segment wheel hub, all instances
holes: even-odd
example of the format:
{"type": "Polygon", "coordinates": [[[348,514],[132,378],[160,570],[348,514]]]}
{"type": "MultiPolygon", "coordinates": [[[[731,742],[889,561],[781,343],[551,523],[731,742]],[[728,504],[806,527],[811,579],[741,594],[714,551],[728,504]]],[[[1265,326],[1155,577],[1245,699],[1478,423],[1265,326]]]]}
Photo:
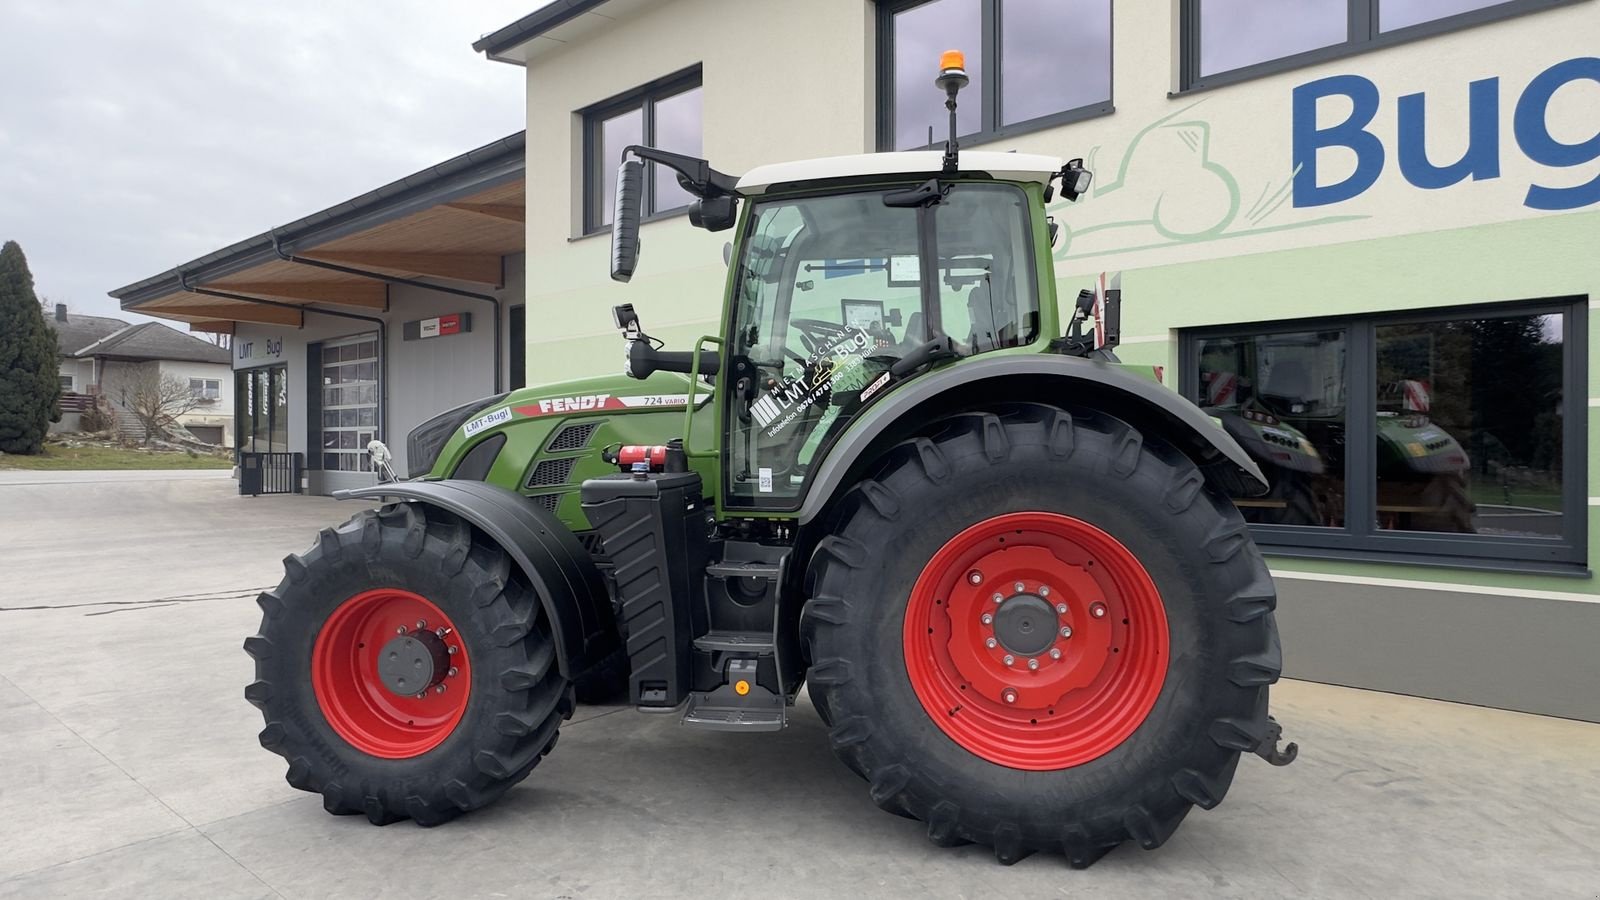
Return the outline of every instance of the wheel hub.
{"type": "Polygon", "coordinates": [[[972,525],[949,540],[929,561],[911,592],[904,622],[903,645],[907,675],[926,713],[945,734],[970,752],[991,762],[1019,769],[1052,770],[1082,764],[1111,751],[1141,725],[1160,693],[1170,653],[1164,603],[1142,564],[1122,542],[1088,522],[1056,513],[1020,512],[999,515],[972,525]]]}
{"type": "Polygon", "coordinates": [[[418,756],[441,744],[460,722],[468,706],[473,678],[471,656],[454,623],[439,605],[412,591],[388,587],[367,590],[346,599],[329,614],[313,645],[311,663],[312,686],[319,707],[330,727],[355,749],[379,758],[400,759],[418,756]]]}
{"type": "Polygon", "coordinates": [[[421,630],[399,635],[387,642],[379,653],[377,667],[379,678],[384,687],[397,696],[412,697],[442,682],[449,669],[449,655],[446,643],[433,631],[421,630]]]}
{"type": "Polygon", "coordinates": [[[1047,651],[1058,637],[1057,615],[1053,606],[1037,594],[1015,594],[1003,602],[993,616],[994,635],[1001,646],[1016,656],[1034,657],[1047,651]]]}

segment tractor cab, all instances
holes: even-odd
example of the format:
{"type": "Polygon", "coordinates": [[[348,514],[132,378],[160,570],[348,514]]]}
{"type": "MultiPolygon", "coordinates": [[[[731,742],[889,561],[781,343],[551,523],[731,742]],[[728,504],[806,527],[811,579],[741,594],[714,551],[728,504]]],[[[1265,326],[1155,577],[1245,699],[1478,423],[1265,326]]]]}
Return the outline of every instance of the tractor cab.
{"type": "MultiPolygon", "coordinates": [[[[617,320],[629,342],[629,374],[641,378],[661,370],[718,377],[726,464],[722,503],[728,508],[790,510],[799,500],[811,464],[857,415],[900,383],[950,361],[1049,342],[1058,326],[1044,205],[1060,178],[1069,198],[1086,188],[1089,176],[1079,162],[1038,155],[986,152],[961,154],[953,169],[948,155],[935,151],[871,154],[762,166],[735,181],[699,161],[636,146],[629,153],[678,169],[681,183],[719,210],[713,218],[691,211],[704,227],[726,227],[741,204],[719,352],[674,353],[658,350],[628,305],[617,309],[617,320]]],[[[638,257],[637,206],[643,165],[628,158],[619,172],[612,276],[628,281],[638,257]]]]}

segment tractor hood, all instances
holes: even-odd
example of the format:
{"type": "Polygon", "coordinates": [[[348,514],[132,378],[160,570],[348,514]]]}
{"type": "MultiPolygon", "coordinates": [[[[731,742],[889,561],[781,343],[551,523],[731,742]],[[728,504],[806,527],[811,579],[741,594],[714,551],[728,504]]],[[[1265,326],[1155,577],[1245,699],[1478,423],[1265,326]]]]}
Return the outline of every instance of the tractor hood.
{"type": "MultiPolygon", "coordinates": [[[[454,459],[467,444],[476,443],[523,420],[601,413],[612,414],[682,410],[688,403],[690,378],[683,374],[662,372],[640,381],[620,374],[538,385],[483,399],[443,412],[418,426],[407,437],[407,468],[411,478],[431,473],[440,459],[454,459]]],[[[702,384],[695,392],[697,405],[703,405],[712,396],[710,387],[702,384]]]]}

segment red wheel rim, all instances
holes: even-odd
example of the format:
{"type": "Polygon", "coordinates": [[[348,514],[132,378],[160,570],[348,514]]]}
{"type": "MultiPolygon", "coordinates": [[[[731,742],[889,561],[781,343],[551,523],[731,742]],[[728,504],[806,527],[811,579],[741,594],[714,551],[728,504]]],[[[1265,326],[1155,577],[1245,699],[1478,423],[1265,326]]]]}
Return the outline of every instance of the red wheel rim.
{"type": "Polygon", "coordinates": [[[1169,661],[1169,634],[1163,603],[1150,576],[1127,547],[1094,525],[1068,516],[1042,512],[1021,512],[996,516],[961,531],[936,552],[913,587],[904,623],[903,646],[908,677],[923,707],[940,729],[961,747],[990,762],[1017,769],[1054,770],[1090,762],[1117,747],[1143,723],[1161,691],[1169,661]]]}
{"type": "Polygon", "coordinates": [[[466,710],[471,680],[470,661],[453,623],[435,604],[410,591],[383,587],[349,597],[333,611],[319,633],[312,652],[312,678],[315,697],[329,725],[353,747],[372,756],[394,759],[416,757],[438,746],[453,731],[466,710]],[[423,630],[442,640],[448,649],[448,669],[421,687],[420,696],[395,694],[379,679],[379,653],[400,634],[418,635],[423,630]]]}

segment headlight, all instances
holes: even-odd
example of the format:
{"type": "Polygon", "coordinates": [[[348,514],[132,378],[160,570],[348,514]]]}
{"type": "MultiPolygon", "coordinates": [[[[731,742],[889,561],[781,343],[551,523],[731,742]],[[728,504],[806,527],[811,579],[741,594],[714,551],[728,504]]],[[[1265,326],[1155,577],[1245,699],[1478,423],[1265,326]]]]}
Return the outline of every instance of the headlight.
{"type": "Polygon", "coordinates": [[[433,469],[443,448],[448,442],[452,434],[469,418],[480,411],[501,402],[508,394],[502,393],[453,408],[437,415],[414,428],[407,436],[407,475],[412,479],[427,474],[433,469]]]}

